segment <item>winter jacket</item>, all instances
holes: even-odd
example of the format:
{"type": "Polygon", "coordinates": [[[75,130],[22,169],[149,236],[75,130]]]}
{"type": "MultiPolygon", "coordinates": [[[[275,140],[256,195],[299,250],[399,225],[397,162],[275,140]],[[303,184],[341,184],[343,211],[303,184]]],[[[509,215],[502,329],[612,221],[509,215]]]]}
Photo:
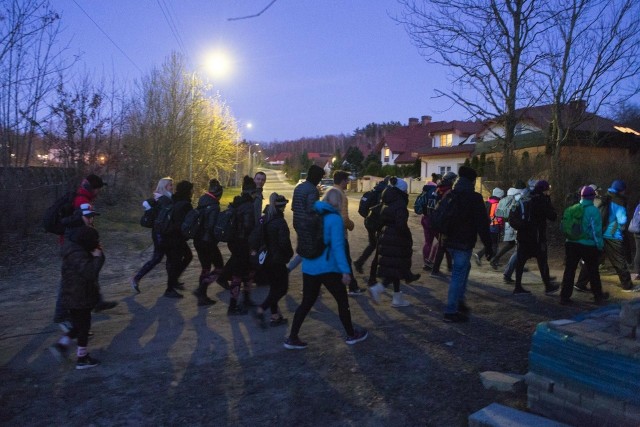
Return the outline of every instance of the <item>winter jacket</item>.
{"type": "Polygon", "coordinates": [[[602,223],[600,211],[594,205],[593,200],[583,199],[579,202],[584,208],[582,222],[583,238],[574,240],[568,239],[567,240],[587,246],[595,246],[600,250],[602,250],[604,245],[602,231],[602,223]]]}
{"type": "Polygon", "coordinates": [[[531,198],[525,203],[529,203],[530,215],[531,220],[528,226],[518,230],[517,236],[517,240],[520,246],[527,253],[537,253],[540,244],[546,244],[547,240],[547,221],[555,221],[557,218],[557,214],[548,195],[534,191],[531,195],[531,198]]]}
{"type": "Polygon", "coordinates": [[[377,276],[392,279],[403,279],[410,276],[412,249],[412,235],[407,223],[409,215],[407,207],[408,201],[408,194],[394,187],[388,187],[382,195],[383,207],[380,214],[383,227],[378,239],[378,255],[379,253],[377,276]]]}
{"type": "Polygon", "coordinates": [[[197,209],[202,209],[205,211],[203,221],[203,227],[202,232],[195,237],[193,241],[207,242],[211,242],[215,240],[213,234],[216,221],[220,212],[220,204],[218,199],[211,193],[207,192],[199,198],[197,209]]]}
{"type": "Polygon", "coordinates": [[[608,218],[606,219],[607,223],[606,227],[603,233],[603,238],[607,240],[614,240],[623,241],[623,231],[625,230],[628,221],[626,209],[627,204],[627,200],[625,196],[615,193],[609,192],[608,195],[610,197],[609,206],[608,218]]]}
{"type": "Polygon", "coordinates": [[[95,257],[88,251],[78,244],[67,238],[62,247],[62,279],[61,300],[63,309],[93,309],[98,302],[99,292],[98,275],[104,263],[105,259],[103,255],[95,257]]]}
{"type": "MultiPolygon", "coordinates": [[[[171,229],[166,233],[161,235],[157,235],[159,244],[166,248],[179,246],[185,242],[185,239],[182,234],[181,227],[187,214],[193,209],[193,207],[190,200],[180,199],[175,193],[172,198],[173,208],[171,222],[171,229]]],[[[159,201],[158,207],[161,208],[166,205],[168,201],[159,201]]]]}
{"type": "MultiPolygon", "coordinates": [[[[490,196],[487,200],[485,204],[489,216],[490,222],[491,227],[493,232],[493,228],[502,226],[504,222],[503,219],[495,216],[495,212],[497,208],[498,203],[500,202],[500,198],[494,196],[490,196]]],[[[498,232],[497,228],[494,232],[498,232]]]]}
{"type": "Polygon", "coordinates": [[[326,247],[322,255],[316,258],[312,259],[303,258],[302,265],[302,271],[304,274],[317,275],[328,273],[333,273],[350,274],[351,270],[347,260],[344,232],[344,227],[341,215],[334,207],[323,201],[316,201],[314,204],[314,210],[323,216],[323,234],[326,247]]]}
{"type": "Polygon", "coordinates": [[[97,196],[95,192],[87,189],[81,186],[76,190],[76,195],[73,201],[73,205],[74,209],[78,209],[81,205],[87,203],[92,204],[97,196]]]}
{"type": "Polygon", "coordinates": [[[482,196],[474,190],[473,182],[463,177],[459,177],[452,188],[452,195],[455,201],[453,205],[454,211],[452,219],[454,225],[450,230],[448,234],[443,236],[443,241],[446,248],[462,250],[470,250],[474,248],[478,235],[485,247],[491,247],[491,243],[489,229],[489,219],[482,196]]]}
{"type": "MultiPolygon", "coordinates": [[[[297,244],[299,249],[301,245],[308,245],[312,243],[314,238],[313,223],[310,218],[314,208],[314,204],[319,198],[319,192],[316,186],[309,181],[306,181],[295,187],[292,200],[293,222],[293,227],[297,234],[297,244]]],[[[303,250],[296,250],[299,252],[306,252],[303,250]]]]}
{"type": "Polygon", "coordinates": [[[261,216],[263,211],[262,206],[264,200],[263,189],[259,187],[256,191],[256,196],[253,202],[254,204],[254,214],[255,224],[257,224],[261,216]]]}
{"type": "Polygon", "coordinates": [[[236,209],[236,232],[233,238],[233,241],[246,241],[254,228],[256,223],[253,199],[250,194],[244,193],[235,197],[231,205],[236,209]]]}
{"type": "Polygon", "coordinates": [[[294,254],[290,238],[290,233],[288,225],[284,217],[283,213],[278,211],[271,218],[267,218],[267,221],[265,225],[265,237],[268,253],[266,264],[284,264],[288,263],[294,254]]]}

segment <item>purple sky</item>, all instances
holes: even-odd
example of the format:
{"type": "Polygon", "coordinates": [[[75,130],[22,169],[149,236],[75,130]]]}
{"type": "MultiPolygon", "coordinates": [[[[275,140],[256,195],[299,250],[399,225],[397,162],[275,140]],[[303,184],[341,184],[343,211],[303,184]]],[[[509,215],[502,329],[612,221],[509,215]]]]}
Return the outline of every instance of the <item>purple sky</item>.
{"type": "Polygon", "coordinates": [[[251,123],[254,127],[242,131],[247,139],[267,142],[350,132],[371,122],[407,121],[409,117],[432,116],[434,120],[467,120],[469,115],[459,109],[450,109],[447,101],[432,98],[435,88],[446,90],[449,86],[443,69],[427,64],[410,41],[407,33],[388,16],[399,12],[399,5],[391,0],[278,0],[259,17],[234,21],[227,19],[259,13],[272,0],[54,0],[53,5],[62,13],[65,38],[71,38],[71,53],[83,52],[82,67],[97,76],[113,73],[119,78],[130,82],[162,63],[172,50],[185,52],[194,69],[202,64],[205,53],[222,48],[234,58],[234,70],[229,77],[212,82],[241,124],[251,123]],[[163,10],[172,22],[184,48],[177,41],[163,10]],[[95,21],[110,37],[105,36],[91,20],[95,21]],[[113,40],[126,55],[120,52],[109,39],[113,40]]]}

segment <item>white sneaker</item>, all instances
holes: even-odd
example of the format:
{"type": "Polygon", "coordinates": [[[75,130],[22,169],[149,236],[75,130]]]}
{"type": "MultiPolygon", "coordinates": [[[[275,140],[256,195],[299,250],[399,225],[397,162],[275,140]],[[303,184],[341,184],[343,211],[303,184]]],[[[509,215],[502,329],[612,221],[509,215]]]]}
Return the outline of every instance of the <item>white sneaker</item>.
{"type": "Polygon", "coordinates": [[[403,307],[410,306],[410,304],[405,298],[404,300],[404,296],[402,292],[394,292],[392,302],[392,307],[403,307]]]}
{"type": "Polygon", "coordinates": [[[376,283],[375,285],[368,288],[370,294],[372,299],[375,304],[379,304],[380,302],[380,296],[384,291],[385,289],[383,285],[379,283],[376,283]]]}

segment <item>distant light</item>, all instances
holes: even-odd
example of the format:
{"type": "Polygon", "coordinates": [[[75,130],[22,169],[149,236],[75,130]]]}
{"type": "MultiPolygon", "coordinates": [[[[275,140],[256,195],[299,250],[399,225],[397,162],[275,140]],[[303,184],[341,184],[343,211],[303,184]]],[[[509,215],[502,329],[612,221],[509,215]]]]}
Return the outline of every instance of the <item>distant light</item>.
{"type": "Polygon", "coordinates": [[[222,51],[216,51],[209,55],[206,61],[208,73],[213,78],[224,78],[230,75],[232,71],[232,63],[231,58],[226,52],[222,51]]]}
{"type": "Polygon", "coordinates": [[[246,123],[246,127],[247,129],[251,129],[253,126],[253,124],[249,122],[250,123],[246,123]]]}
{"type": "Polygon", "coordinates": [[[629,133],[634,134],[638,136],[640,136],[640,132],[638,132],[633,129],[627,127],[615,126],[614,127],[615,129],[623,133],[629,133]]]}

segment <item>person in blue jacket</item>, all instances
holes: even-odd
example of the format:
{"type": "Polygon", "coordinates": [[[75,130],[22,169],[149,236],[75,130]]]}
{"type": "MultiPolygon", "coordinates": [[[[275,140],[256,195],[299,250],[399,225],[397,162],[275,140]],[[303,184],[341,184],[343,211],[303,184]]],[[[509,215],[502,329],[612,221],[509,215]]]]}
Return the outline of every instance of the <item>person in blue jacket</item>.
{"type": "Polygon", "coordinates": [[[345,342],[350,345],[365,340],[368,336],[368,331],[361,329],[355,329],[352,323],[346,286],[351,282],[351,270],[346,255],[344,227],[341,215],[342,193],[337,189],[332,188],[325,195],[321,201],[316,201],[313,206],[314,210],[323,217],[323,232],[325,247],[324,252],[318,257],[313,259],[303,258],[302,262],[303,282],[303,297],[300,305],[295,312],[289,336],[284,343],[284,347],[288,349],[303,349],[307,347],[307,343],[300,340],[298,336],[302,323],[317,299],[322,285],[324,285],[337,302],[339,316],[347,335],[345,342]]]}

